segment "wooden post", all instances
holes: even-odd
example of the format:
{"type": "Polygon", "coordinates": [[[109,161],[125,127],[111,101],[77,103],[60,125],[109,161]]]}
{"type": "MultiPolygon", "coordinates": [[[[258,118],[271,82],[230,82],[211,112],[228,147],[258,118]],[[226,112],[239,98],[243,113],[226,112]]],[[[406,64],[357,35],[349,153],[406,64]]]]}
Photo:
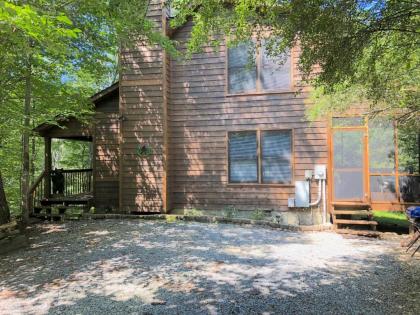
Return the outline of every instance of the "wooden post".
{"type": "MultiPolygon", "coordinates": [[[[163,78],[162,82],[163,104],[162,102],[163,110],[163,166],[162,189],[162,208],[164,213],[169,213],[170,209],[170,202],[169,198],[170,194],[169,189],[169,183],[168,179],[169,165],[168,149],[169,143],[168,120],[168,94],[169,89],[168,84],[168,77],[169,57],[165,49],[163,49],[162,54],[162,66],[163,64],[162,74],[163,78]]],[[[162,3],[162,34],[167,35],[168,26],[167,23],[167,14],[164,0],[162,3]]]]}
{"type": "Polygon", "coordinates": [[[51,179],[52,161],[51,142],[51,138],[45,136],[44,141],[44,146],[45,150],[44,159],[45,166],[44,167],[46,172],[45,183],[44,196],[45,198],[49,198],[51,193],[51,179]]]}

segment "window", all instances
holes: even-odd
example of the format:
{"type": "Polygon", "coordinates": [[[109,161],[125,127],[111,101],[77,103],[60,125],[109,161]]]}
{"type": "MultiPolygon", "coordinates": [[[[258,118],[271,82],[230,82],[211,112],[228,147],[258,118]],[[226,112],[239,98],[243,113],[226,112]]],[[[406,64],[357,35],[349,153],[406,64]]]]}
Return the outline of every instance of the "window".
{"type": "Polygon", "coordinates": [[[262,182],[267,183],[291,183],[292,179],[292,169],[291,165],[292,157],[292,139],[290,131],[263,131],[261,134],[261,149],[262,171],[262,182]]]}
{"type": "Polygon", "coordinates": [[[280,91],[289,91],[291,87],[291,61],[290,54],[276,58],[268,56],[267,48],[264,42],[258,47],[255,42],[250,41],[239,45],[228,50],[228,94],[273,92],[280,91]]]}
{"type": "Polygon", "coordinates": [[[271,130],[269,131],[254,131],[232,132],[228,133],[229,179],[229,183],[254,183],[277,184],[291,184],[293,176],[292,160],[292,130],[271,130]]]}
{"type": "Polygon", "coordinates": [[[257,137],[256,132],[235,132],[229,134],[229,150],[230,172],[229,177],[231,182],[239,183],[244,182],[258,182],[258,174],[257,169],[258,165],[257,148],[257,137]]]}
{"type": "Polygon", "coordinates": [[[255,59],[250,58],[250,53],[255,50],[255,46],[253,42],[241,44],[234,48],[229,49],[228,54],[228,65],[229,93],[240,93],[250,91],[256,91],[257,68],[255,63],[255,59]]]}

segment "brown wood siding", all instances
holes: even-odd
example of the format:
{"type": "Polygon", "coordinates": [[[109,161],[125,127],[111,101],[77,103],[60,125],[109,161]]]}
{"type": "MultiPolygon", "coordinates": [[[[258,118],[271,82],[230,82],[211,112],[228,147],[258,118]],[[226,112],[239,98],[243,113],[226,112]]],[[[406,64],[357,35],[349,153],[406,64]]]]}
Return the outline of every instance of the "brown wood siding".
{"type": "MultiPolygon", "coordinates": [[[[164,73],[163,53],[162,48],[155,46],[150,46],[141,41],[133,47],[121,50],[120,60],[122,69],[120,80],[120,114],[122,118],[121,127],[121,163],[120,186],[120,211],[125,212],[135,211],[150,212],[162,212],[164,205],[164,162],[163,149],[165,124],[163,115],[164,107],[163,77],[164,73]],[[151,155],[145,156],[138,155],[138,151],[143,145],[151,149],[151,155]]],[[[151,0],[147,17],[155,23],[157,31],[161,31],[162,19],[162,5],[160,0],[151,0]]]]}
{"type": "Polygon", "coordinates": [[[119,125],[119,98],[118,91],[100,100],[96,104],[94,122],[95,122],[94,151],[94,188],[95,206],[99,209],[111,209],[115,212],[119,206],[119,134],[120,130],[119,125]]]}
{"type": "MultiPolygon", "coordinates": [[[[313,169],[315,164],[327,164],[327,128],[324,122],[309,123],[305,118],[305,111],[307,104],[307,88],[303,86],[303,94],[288,93],[253,95],[226,96],[225,54],[227,49],[222,45],[217,53],[205,46],[203,53],[194,54],[191,60],[185,61],[170,60],[170,90],[168,116],[169,130],[169,157],[170,198],[173,209],[187,208],[212,209],[223,209],[231,205],[244,210],[266,209],[287,210],[287,199],[294,196],[294,185],[284,186],[249,184],[229,184],[227,170],[227,143],[226,136],[228,131],[276,129],[294,129],[294,180],[304,180],[304,170],[313,169]]],[[[174,34],[174,39],[179,41],[183,50],[191,30],[191,24],[188,24],[174,34]]],[[[293,80],[295,87],[301,87],[301,76],[296,68],[298,50],[293,52],[293,80]]],[[[312,198],[316,199],[317,187],[314,183],[311,193],[312,198]]]]}

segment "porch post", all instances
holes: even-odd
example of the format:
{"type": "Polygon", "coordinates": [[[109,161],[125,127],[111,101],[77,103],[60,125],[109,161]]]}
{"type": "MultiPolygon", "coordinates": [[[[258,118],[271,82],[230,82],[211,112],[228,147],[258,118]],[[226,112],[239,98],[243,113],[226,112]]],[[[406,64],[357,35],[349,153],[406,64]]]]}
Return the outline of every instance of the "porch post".
{"type": "Polygon", "coordinates": [[[45,150],[44,157],[44,161],[45,165],[44,168],[46,172],[45,184],[44,189],[44,196],[45,198],[49,198],[51,193],[51,179],[52,161],[51,142],[51,138],[49,137],[45,137],[44,140],[45,145],[44,146],[45,150]]]}

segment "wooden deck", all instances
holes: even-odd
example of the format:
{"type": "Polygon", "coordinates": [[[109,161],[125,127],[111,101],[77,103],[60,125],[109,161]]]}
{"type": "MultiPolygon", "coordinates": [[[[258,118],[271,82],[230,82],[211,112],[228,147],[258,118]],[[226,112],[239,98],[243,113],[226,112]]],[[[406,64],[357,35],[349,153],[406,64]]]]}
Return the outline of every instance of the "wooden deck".
{"type": "Polygon", "coordinates": [[[70,195],[66,196],[54,195],[49,198],[45,198],[41,200],[41,205],[45,206],[50,205],[57,205],[61,204],[66,206],[70,205],[81,204],[88,204],[92,199],[93,201],[93,194],[91,193],[82,193],[78,194],[70,195]]]}
{"type": "Polygon", "coordinates": [[[52,207],[59,207],[60,211],[65,212],[65,209],[70,206],[83,206],[88,209],[93,204],[94,198],[92,186],[92,169],[87,169],[85,170],[59,170],[62,177],[61,186],[54,183],[48,171],[44,171],[33,185],[30,191],[31,204],[33,214],[37,214],[41,213],[43,208],[50,212],[52,207]],[[54,191],[62,191],[59,193],[53,194],[54,191]]]}

